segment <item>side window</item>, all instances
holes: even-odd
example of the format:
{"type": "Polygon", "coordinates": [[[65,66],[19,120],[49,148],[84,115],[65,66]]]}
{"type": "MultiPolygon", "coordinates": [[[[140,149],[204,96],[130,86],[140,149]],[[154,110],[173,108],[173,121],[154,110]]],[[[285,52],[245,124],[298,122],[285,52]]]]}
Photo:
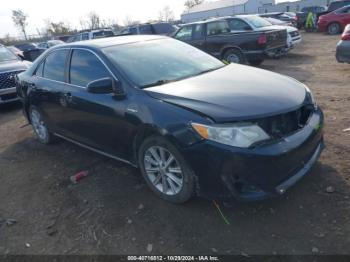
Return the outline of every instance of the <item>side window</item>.
{"type": "Polygon", "coordinates": [[[239,19],[233,19],[229,21],[230,32],[231,31],[242,31],[251,30],[250,26],[245,22],[239,19]]]}
{"type": "Polygon", "coordinates": [[[69,77],[70,75],[70,83],[76,85],[86,87],[88,83],[92,81],[110,76],[109,72],[99,59],[92,53],[88,51],[77,49],[73,51],[71,59],[69,77]]]}
{"type": "Polygon", "coordinates": [[[192,26],[186,26],[182,27],[176,35],[175,38],[181,40],[191,40],[192,36],[192,26]]]}
{"type": "Polygon", "coordinates": [[[82,36],[82,40],[88,40],[89,38],[89,37],[88,33],[83,33],[82,36]]]}
{"type": "Polygon", "coordinates": [[[196,24],[198,25],[194,25],[193,32],[193,36],[192,34],[193,39],[202,39],[204,37],[203,34],[203,29],[204,25],[202,24],[196,24]]]}
{"type": "Polygon", "coordinates": [[[212,22],[207,24],[207,34],[208,36],[212,35],[216,35],[228,33],[231,31],[230,29],[227,21],[220,21],[218,22],[212,22]]]}
{"type": "Polygon", "coordinates": [[[45,64],[43,74],[44,77],[49,79],[58,81],[65,82],[65,67],[67,56],[69,51],[67,50],[56,50],[48,55],[45,61],[45,64]]]}
{"type": "Polygon", "coordinates": [[[35,75],[40,77],[44,76],[43,75],[44,61],[42,61],[35,71],[35,75]]]}

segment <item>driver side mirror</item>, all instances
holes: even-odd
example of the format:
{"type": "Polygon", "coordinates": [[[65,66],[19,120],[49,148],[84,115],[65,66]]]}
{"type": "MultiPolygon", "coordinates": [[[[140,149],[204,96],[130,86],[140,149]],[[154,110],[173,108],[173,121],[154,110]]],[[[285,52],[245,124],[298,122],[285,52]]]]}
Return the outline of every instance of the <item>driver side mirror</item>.
{"type": "Polygon", "coordinates": [[[121,83],[117,80],[115,80],[109,77],[105,77],[107,78],[103,78],[95,80],[91,82],[87,85],[87,91],[91,93],[98,94],[105,94],[114,93],[117,95],[123,95],[125,94],[123,88],[122,90],[121,83]]]}

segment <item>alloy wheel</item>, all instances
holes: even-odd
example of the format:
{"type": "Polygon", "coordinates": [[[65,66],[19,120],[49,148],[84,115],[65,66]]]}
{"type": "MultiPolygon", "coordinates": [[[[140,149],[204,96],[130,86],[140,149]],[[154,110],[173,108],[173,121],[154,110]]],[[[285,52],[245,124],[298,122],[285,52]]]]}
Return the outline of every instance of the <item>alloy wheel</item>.
{"type": "Polygon", "coordinates": [[[150,181],[157,190],[166,195],[172,196],[178,194],[182,190],[183,186],[183,175],[181,167],[173,154],[163,147],[159,146],[153,146],[145,151],[144,157],[144,161],[145,171],[150,181]]]}
{"type": "Polygon", "coordinates": [[[35,109],[33,109],[31,110],[31,114],[30,116],[32,125],[35,132],[39,139],[44,141],[47,140],[48,134],[47,128],[46,127],[43,121],[42,121],[40,113],[35,109]]]}
{"type": "Polygon", "coordinates": [[[240,59],[239,56],[233,53],[232,53],[230,54],[226,57],[226,59],[227,61],[231,63],[240,63],[240,59]]]}

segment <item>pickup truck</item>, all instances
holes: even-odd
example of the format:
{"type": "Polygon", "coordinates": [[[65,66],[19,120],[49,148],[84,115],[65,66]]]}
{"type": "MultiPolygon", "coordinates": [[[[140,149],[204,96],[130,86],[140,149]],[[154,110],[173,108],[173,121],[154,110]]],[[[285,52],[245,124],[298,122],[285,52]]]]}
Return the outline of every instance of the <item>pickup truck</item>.
{"type": "Polygon", "coordinates": [[[254,30],[251,26],[241,19],[233,17],[222,17],[183,25],[174,35],[174,38],[192,45],[214,56],[219,59],[232,63],[240,63],[242,64],[247,62],[252,65],[260,65],[266,57],[267,53],[280,49],[286,46],[287,40],[287,34],[286,29],[260,31],[254,30]]]}

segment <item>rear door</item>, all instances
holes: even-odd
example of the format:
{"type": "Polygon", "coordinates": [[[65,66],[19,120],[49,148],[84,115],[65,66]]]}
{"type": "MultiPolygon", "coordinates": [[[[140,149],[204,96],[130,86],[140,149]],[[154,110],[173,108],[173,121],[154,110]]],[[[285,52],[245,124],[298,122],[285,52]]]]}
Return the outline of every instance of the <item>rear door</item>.
{"type": "Polygon", "coordinates": [[[51,130],[55,132],[62,132],[63,129],[64,115],[66,103],[65,91],[67,74],[66,67],[68,59],[69,49],[59,49],[51,52],[37,68],[33,77],[32,89],[33,91],[31,99],[31,103],[37,106],[41,111],[51,130]]]}
{"type": "Polygon", "coordinates": [[[124,115],[127,99],[118,99],[113,93],[107,94],[95,94],[87,92],[87,86],[90,82],[107,77],[112,78],[114,77],[102,61],[98,57],[95,53],[86,49],[74,49],[71,54],[69,74],[69,84],[66,90],[67,94],[70,98],[68,103],[64,126],[69,138],[89,146],[126,159],[126,145],[128,141],[125,137],[128,132],[129,125],[124,119],[124,115]]]}

